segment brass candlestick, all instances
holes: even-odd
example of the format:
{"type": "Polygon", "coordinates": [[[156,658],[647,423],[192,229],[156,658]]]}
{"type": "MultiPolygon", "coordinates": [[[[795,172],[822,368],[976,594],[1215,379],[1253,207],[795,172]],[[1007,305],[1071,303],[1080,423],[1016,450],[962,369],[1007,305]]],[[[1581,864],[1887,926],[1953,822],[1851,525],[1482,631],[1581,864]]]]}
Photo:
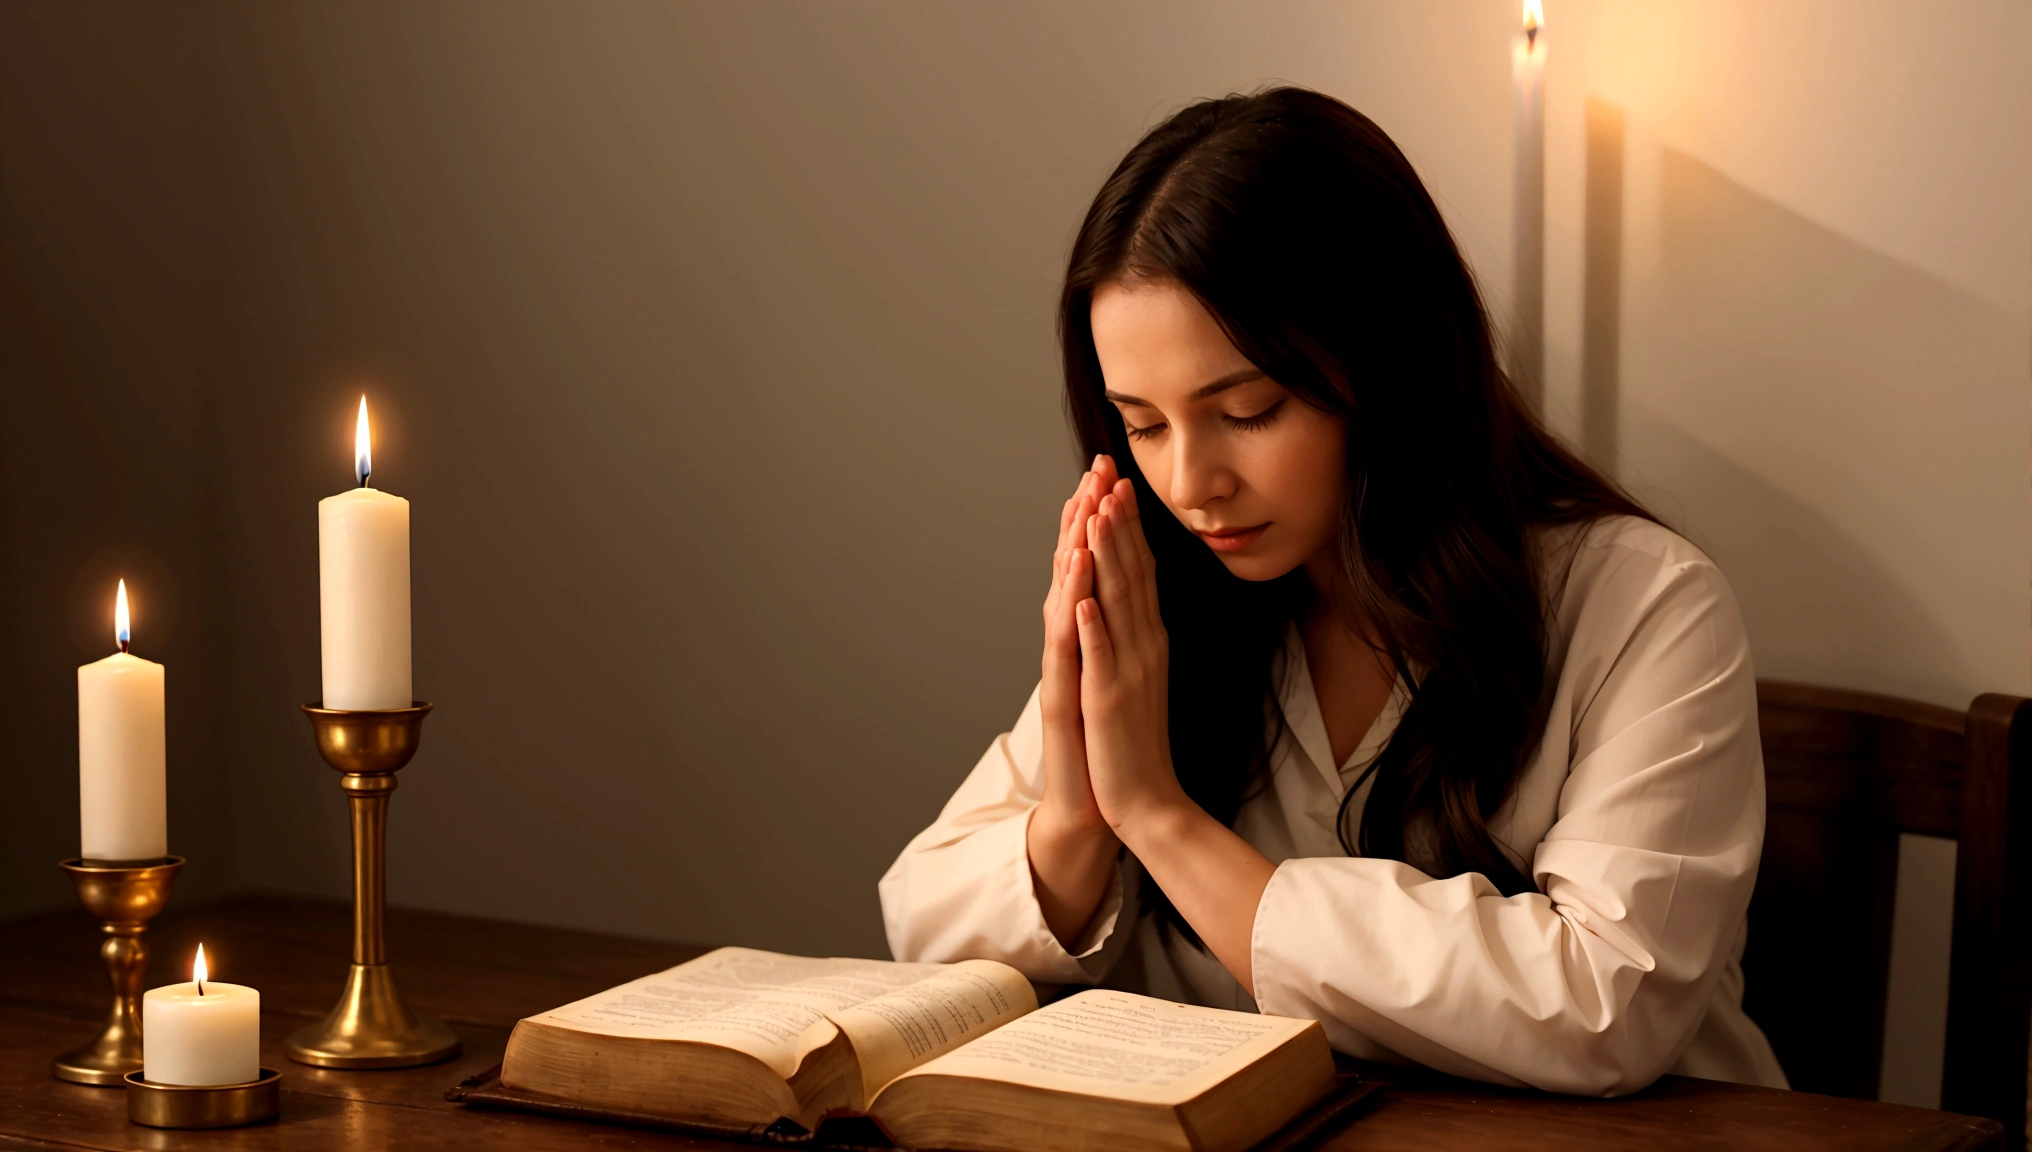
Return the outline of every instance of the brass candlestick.
{"type": "Polygon", "coordinates": [[[412,1013],[395,986],[385,944],[385,853],[388,803],[397,781],[394,774],[412,758],[419,743],[421,723],[433,705],[416,701],[411,708],[384,710],[334,710],[315,705],[302,706],[313,726],[318,750],[328,765],[342,773],[341,786],[349,798],[353,842],[354,936],[351,968],[341,999],[321,1023],[297,1030],[286,1042],[285,1051],[294,1061],[325,1067],[357,1069],[409,1067],[437,1062],[458,1054],[460,1039],[440,1020],[412,1013]]]}
{"type": "Polygon", "coordinates": [[[128,863],[72,859],[59,864],[71,878],[83,906],[100,921],[105,937],[99,952],[110,976],[114,995],[108,1021],[93,1041],[52,1061],[54,1076],[68,1081],[99,1086],[120,1086],[124,1076],[143,1067],[141,1003],[148,951],[144,935],[147,923],[163,909],[174,877],[186,861],[171,855],[158,860],[128,863]]]}

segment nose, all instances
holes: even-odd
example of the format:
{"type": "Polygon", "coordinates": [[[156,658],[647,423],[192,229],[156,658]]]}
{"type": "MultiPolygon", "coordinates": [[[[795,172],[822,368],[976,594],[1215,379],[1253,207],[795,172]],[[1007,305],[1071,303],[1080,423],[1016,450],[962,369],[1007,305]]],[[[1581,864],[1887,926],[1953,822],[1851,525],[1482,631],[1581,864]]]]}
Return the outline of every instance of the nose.
{"type": "Polygon", "coordinates": [[[1235,494],[1237,478],[1219,443],[1222,437],[1199,435],[1183,432],[1176,439],[1169,486],[1170,500],[1174,508],[1196,510],[1235,494]]]}

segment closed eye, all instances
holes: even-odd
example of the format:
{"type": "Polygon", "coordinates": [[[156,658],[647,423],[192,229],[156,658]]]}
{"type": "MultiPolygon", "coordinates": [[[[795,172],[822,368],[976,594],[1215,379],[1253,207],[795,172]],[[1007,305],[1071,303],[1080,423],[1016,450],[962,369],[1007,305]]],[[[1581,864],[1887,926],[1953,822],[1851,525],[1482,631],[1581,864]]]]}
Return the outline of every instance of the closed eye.
{"type": "Polygon", "coordinates": [[[1280,399],[1262,411],[1252,416],[1240,417],[1224,414],[1223,419],[1232,428],[1246,431],[1259,429],[1268,426],[1275,418],[1289,397],[1280,399]]]}
{"type": "Polygon", "coordinates": [[[1141,427],[1130,425],[1125,420],[1124,425],[1129,438],[1133,441],[1145,440],[1160,434],[1168,425],[1164,422],[1159,422],[1141,427]]]}

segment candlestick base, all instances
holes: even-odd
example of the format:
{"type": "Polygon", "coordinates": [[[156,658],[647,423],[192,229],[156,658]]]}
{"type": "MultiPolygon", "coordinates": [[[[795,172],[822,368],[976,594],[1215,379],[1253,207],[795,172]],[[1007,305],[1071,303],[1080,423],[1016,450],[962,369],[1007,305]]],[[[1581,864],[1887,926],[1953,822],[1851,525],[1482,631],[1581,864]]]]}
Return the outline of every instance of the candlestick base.
{"type": "Polygon", "coordinates": [[[412,1013],[396,988],[390,966],[353,964],[341,999],[321,1023],[301,1028],[289,1037],[284,1048],[291,1060],[316,1066],[357,1069],[379,1069],[409,1067],[439,1062],[459,1054],[460,1040],[441,1020],[412,1013]]]}
{"type": "Polygon", "coordinates": [[[185,862],[182,857],[170,856],[159,860],[128,863],[75,859],[61,862],[85,908],[100,921],[105,938],[99,952],[113,986],[113,1000],[106,1025],[90,1043],[53,1059],[52,1072],[58,1079],[96,1086],[119,1086],[126,1075],[143,1067],[141,997],[148,953],[144,935],[147,923],[163,908],[175,875],[185,862]]]}
{"type": "Polygon", "coordinates": [[[76,1083],[102,1087],[115,1087],[120,1085],[124,1076],[142,1063],[142,1050],[138,1034],[110,1023],[91,1043],[52,1059],[52,1073],[56,1078],[76,1083]]]}
{"type": "Polygon", "coordinates": [[[279,1114],[281,1073],[261,1067],[259,1079],[242,1084],[213,1086],[194,1086],[161,1084],[146,1080],[138,1070],[121,1078],[127,1089],[129,1118],[132,1122],[158,1128],[183,1129],[206,1129],[242,1126],[274,1118],[279,1114]]]}

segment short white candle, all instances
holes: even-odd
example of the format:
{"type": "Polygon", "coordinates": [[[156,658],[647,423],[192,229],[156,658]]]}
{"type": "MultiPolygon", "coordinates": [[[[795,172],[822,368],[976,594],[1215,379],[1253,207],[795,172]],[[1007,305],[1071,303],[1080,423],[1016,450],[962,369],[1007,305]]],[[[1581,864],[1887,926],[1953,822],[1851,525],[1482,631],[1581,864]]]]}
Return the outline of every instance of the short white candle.
{"type": "Polygon", "coordinates": [[[153,988],[144,993],[142,1029],[144,1054],[143,1078],[156,1084],[211,1086],[249,1083],[259,1078],[259,993],[250,987],[207,981],[203,951],[200,945],[192,982],[153,988]]]}
{"type": "Polygon", "coordinates": [[[371,441],[364,395],[356,427],[356,475],[361,486],[319,502],[319,533],[323,706],[331,709],[366,710],[409,708],[412,703],[409,537],[409,501],[368,487],[371,470],[371,441]]]}
{"type": "Polygon", "coordinates": [[[139,861],[167,855],[165,779],[164,666],[127,653],[130,632],[127,596],[123,579],[116,592],[115,629],[119,653],[78,668],[81,857],[101,861],[139,861]]]}

